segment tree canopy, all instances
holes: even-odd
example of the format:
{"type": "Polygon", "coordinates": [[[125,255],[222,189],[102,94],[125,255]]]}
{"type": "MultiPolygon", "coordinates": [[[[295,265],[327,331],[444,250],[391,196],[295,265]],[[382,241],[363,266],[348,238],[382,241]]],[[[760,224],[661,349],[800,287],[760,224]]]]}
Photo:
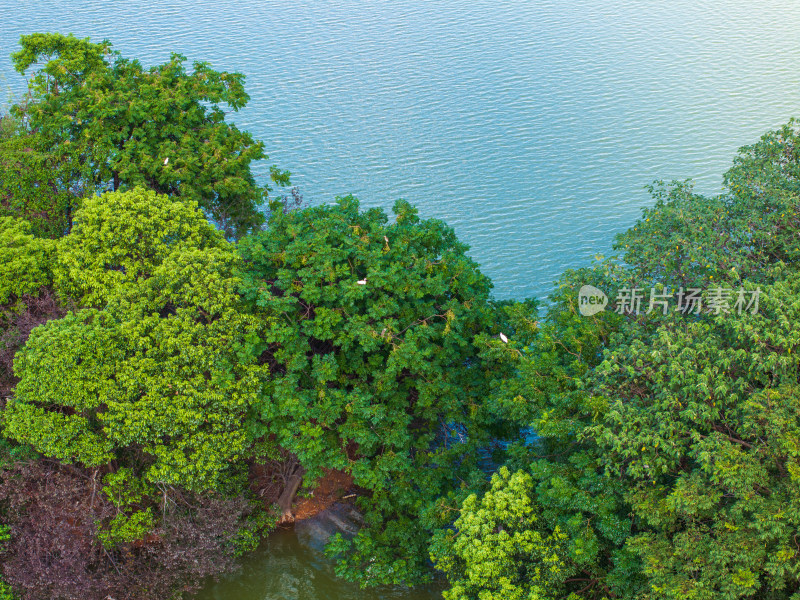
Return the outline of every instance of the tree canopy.
{"type": "Polygon", "coordinates": [[[70,228],[73,209],[78,202],[77,190],[71,189],[73,177],[68,163],[63,162],[56,154],[47,150],[43,137],[26,129],[20,120],[8,115],[0,115],[0,215],[12,216],[25,219],[34,234],[54,238],[62,236],[70,228]]]}
{"type": "Polygon", "coordinates": [[[81,209],[76,215],[72,232],[59,241],[59,248],[54,267],[56,284],[60,291],[85,306],[103,307],[111,295],[118,293],[124,287],[135,286],[150,278],[169,255],[180,249],[231,249],[222,235],[204,216],[195,203],[188,203],[142,188],[138,188],[128,192],[110,192],[85,200],[81,209]]]}
{"type": "Polygon", "coordinates": [[[631,229],[617,238],[623,261],[609,259],[590,268],[564,274],[538,338],[519,359],[519,378],[499,385],[492,401],[502,407],[526,406],[508,413],[533,426],[537,441],[510,449],[508,465],[485,494],[470,496],[462,505],[460,518],[436,535],[431,555],[453,585],[445,595],[448,600],[504,598],[576,598],[685,599],[794,598],[800,582],[797,532],[798,364],[798,275],[796,259],[798,222],[796,131],[793,122],[741,151],[725,178],[728,190],[712,199],[694,193],[685,181],[652,187],[655,203],[631,229]],[[672,294],[693,287],[703,291],[701,311],[655,310],[617,314],[609,310],[587,318],[578,313],[578,289],[587,283],[614,295],[633,288],[672,294]],[[734,310],[735,290],[761,298],[751,310],[734,310]],[[711,303],[712,289],[729,290],[726,303],[711,303]]]}
{"type": "MultiPolygon", "coordinates": [[[[23,121],[32,138],[14,140],[18,152],[6,154],[3,164],[23,182],[22,191],[26,198],[31,187],[24,178],[35,177],[33,187],[48,199],[52,208],[62,207],[61,197],[68,189],[81,196],[108,189],[129,190],[139,185],[198,205],[229,235],[241,235],[262,225],[264,218],[261,211],[270,188],[257,185],[251,171],[251,163],[266,158],[263,144],[225,120],[225,108],[236,111],[245,106],[249,98],[244,89],[244,75],[214,70],[207,63],[195,62],[190,72],[185,67],[186,58],[174,53],[166,64],[145,68],[139,61],[122,57],[107,41],[100,43],[59,34],[36,34],[21,36],[21,49],[11,56],[18,73],[31,73],[28,97],[12,110],[23,121]],[[43,175],[42,161],[58,165],[55,182],[43,175]],[[30,157],[20,154],[31,141],[30,157]],[[40,167],[25,175],[31,164],[40,167]]],[[[288,184],[288,173],[271,167],[272,180],[279,184],[288,184]]],[[[9,202],[11,210],[18,208],[19,198],[9,202]]]]}
{"type": "MultiPolygon", "coordinates": [[[[79,303],[97,308],[82,308],[36,328],[16,358],[14,368],[20,380],[4,412],[4,433],[9,439],[28,444],[45,456],[91,468],[128,468],[133,478],[129,486],[143,485],[155,496],[157,486],[179,486],[190,491],[231,490],[230,480],[239,476],[252,441],[243,422],[261,387],[263,367],[255,365],[250,351],[256,323],[240,306],[237,253],[198,211],[150,191],[109,192],[107,202],[87,202],[76,214],[76,227],[59,244],[60,286],[67,290],[82,290],[76,296],[79,303]],[[94,254],[91,244],[105,238],[105,245],[94,254]],[[115,218],[101,218],[111,208],[115,218]],[[92,261],[69,270],[81,260],[92,261]]],[[[136,512],[127,518],[153,526],[136,512]]],[[[117,531],[132,526],[129,521],[116,521],[117,531]]]]}
{"type": "MultiPolygon", "coordinates": [[[[616,237],[616,256],[564,273],[541,313],[535,300],[497,302],[491,285],[450,227],[397,200],[391,216],[348,195],[331,204],[296,209],[274,201],[263,211],[268,189],[255,183],[250,164],[264,158],[263,145],[225,121],[225,109],[237,110],[247,103],[243,76],[196,63],[189,72],[181,55],[148,69],[112,50],[110,45],[58,34],[31,34],[12,57],[18,71],[31,74],[29,96],[0,121],[0,540],[3,573],[25,600],[109,596],[112,590],[139,599],[169,597],[235,565],[235,558],[280,517],[291,517],[295,496],[312,493],[332,472],[351,483],[347,496],[363,515],[363,526],[352,537],[334,536],[327,546],[340,576],[368,585],[422,583],[439,571],[447,578],[446,600],[796,600],[800,595],[800,243],[800,148],[794,120],[739,151],[719,196],[698,195],[689,181],[652,184],[653,201],[632,228],[616,237]],[[610,296],[607,309],[582,315],[578,294],[587,284],[610,296]],[[640,291],[639,309],[613,305],[640,291]],[[696,310],[676,305],[691,291],[696,310]],[[647,295],[668,299],[655,310],[647,295]]],[[[286,174],[273,169],[273,181],[286,183],[286,174]]],[[[0,578],[0,598],[10,592],[0,578]]]]}
{"type": "Polygon", "coordinates": [[[347,557],[339,572],[374,583],[408,583],[426,575],[425,558],[426,522],[421,518],[439,496],[475,475],[477,449],[487,442],[486,427],[492,420],[481,407],[487,384],[486,362],[481,357],[474,337],[492,326],[488,297],[490,286],[451,229],[438,220],[421,220],[408,202],[397,202],[392,223],[380,209],[360,210],[356,199],[346,196],[333,205],[274,215],[267,230],[242,241],[240,248],[245,264],[243,294],[253,311],[267,320],[259,335],[262,350],[259,361],[270,365],[271,377],[258,415],[264,432],[297,456],[312,483],[324,467],[347,471],[365,492],[360,503],[367,523],[352,542],[339,541],[333,551],[347,557]]]}
{"type": "Polygon", "coordinates": [[[31,227],[29,223],[21,219],[0,216],[0,306],[24,295],[37,292],[40,288],[53,282],[52,265],[55,252],[55,243],[47,239],[38,238],[31,234],[31,227]]]}

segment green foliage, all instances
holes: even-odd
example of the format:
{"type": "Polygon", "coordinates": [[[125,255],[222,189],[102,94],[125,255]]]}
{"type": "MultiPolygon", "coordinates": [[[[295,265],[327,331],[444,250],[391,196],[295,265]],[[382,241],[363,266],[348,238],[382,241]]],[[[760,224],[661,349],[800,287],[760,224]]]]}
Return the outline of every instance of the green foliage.
{"type": "Polygon", "coordinates": [[[428,575],[425,553],[429,525],[419,518],[439,496],[451,489],[475,484],[476,451],[486,440],[487,428],[495,419],[481,408],[487,382],[485,366],[473,341],[478,332],[492,328],[488,294],[490,286],[451,229],[436,220],[421,221],[408,202],[397,202],[394,223],[378,208],[360,212],[357,200],[346,196],[333,205],[273,215],[268,230],[241,241],[240,250],[246,263],[243,292],[251,307],[266,320],[260,335],[260,361],[271,366],[272,375],[258,413],[260,433],[273,436],[278,444],[296,454],[312,482],[324,467],[346,470],[369,495],[361,500],[367,524],[352,541],[338,540],[330,550],[340,558],[339,574],[370,584],[412,582],[428,575]]]}
{"type": "Polygon", "coordinates": [[[800,499],[795,475],[800,437],[800,413],[797,409],[798,362],[797,358],[800,278],[796,274],[765,289],[759,315],[722,315],[689,323],[675,318],[662,324],[645,340],[638,340],[615,349],[597,371],[598,389],[615,398],[604,422],[590,431],[603,448],[603,460],[609,471],[626,481],[625,495],[639,523],[639,533],[630,538],[628,546],[641,556],[654,598],[789,598],[799,576],[793,539],[798,526],[800,499]]]}
{"type": "Polygon", "coordinates": [[[555,597],[553,592],[563,589],[564,579],[570,574],[564,561],[567,535],[557,527],[550,535],[544,536],[536,528],[539,516],[530,498],[533,486],[532,478],[522,471],[512,474],[504,466],[492,479],[492,488],[479,499],[473,494],[466,499],[447,541],[452,543],[438,561],[437,566],[445,572],[453,587],[444,594],[446,600],[477,598],[484,600],[521,600],[532,597],[540,598],[555,597]]]}
{"type": "Polygon", "coordinates": [[[103,485],[102,492],[110,501],[115,506],[120,509],[137,505],[153,493],[152,486],[136,477],[132,470],[126,467],[122,467],[116,471],[106,474],[103,480],[103,485]]]}
{"type": "MultiPolygon", "coordinates": [[[[11,538],[11,533],[10,529],[7,525],[0,523],[0,553],[5,552],[7,543],[11,538]]],[[[14,596],[13,591],[9,585],[8,585],[0,574],[0,600],[14,600],[14,596]]]]}
{"type": "Polygon", "coordinates": [[[53,276],[53,265],[57,249],[56,241],[33,235],[35,228],[25,220],[0,214],[0,397],[5,398],[11,394],[16,383],[13,368],[14,355],[25,343],[31,330],[51,318],[62,316],[66,312],[52,290],[53,276]]]}
{"type": "MultiPolygon", "coordinates": [[[[617,237],[616,248],[624,251],[624,258],[630,269],[630,280],[642,288],[649,289],[652,285],[661,284],[668,288],[708,288],[721,282],[737,285],[746,280],[755,282],[768,281],[771,277],[770,266],[779,262],[792,263],[800,259],[800,245],[795,234],[800,222],[797,211],[799,195],[781,190],[770,196],[753,196],[740,184],[736,184],[734,193],[712,198],[696,195],[687,182],[674,182],[669,185],[659,182],[650,189],[656,202],[629,231],[617,237]]],[[[741,165],[727,173],[731,178],[742,169],[741,165]]]]}
{"type": "Polygon", "coordinates": [[[73,231],[60,241],[57,263],[54,268],[57,288],[64,294],[72,297],[84,306],[104,306],[110,295],[116,294],[129,285],[137,286],[149,278],[171,253],[183,248],[228,248],[221,234],[208,222],[195,204],[177,200],[141,187],[128,192],[110,192],[87,200],[76,214],[73,231]]]}
{"type": "Polygon", "coordinates": [[[265,509],[263,502],[259,499],[250,500],[251,509],[247,517],[238,522],[238,528],[231,540],[229,550],[234,556],[239,557],[256,549],[261,542],[265,534],[273,530],[278,524],[280,515],[275,511],[265,509]]]}
{"type": "MultiPolygon", "coordinates": [[[[199,490],[221,488],[251,443],[241,423],[260,387],[263,369],[248,360],[246,341],[256,325],[240,308],[236,291],[240,283],[234,273],[238,260],[234,250],[211,231],[198,212],[193,222],[185,216],[186,208],[167,199],[134,191],[110,196],[117,220],[92,219],[103,203],[87,203],[76,216],[80,226],[64,240],[66,265],[93,256],[82,251],[98,238],[129,245],[131,238],[118,236],[132,229],[115,229],[116,223],[127,224],[137,218],[154,226],[138,229],[137,243],[127,247],[142,252],[133,258],[113,246],[100,253],[99,265],[125,261],[127,278],[115,285],[83,279],[106,303],[104,310],[84,309],[35,329],[14,363],[20,382],[4,416],[5,434],[61,461],[98,467],[113,460],[136,469],[147,482],[199,490]],[[165,207],[176,208],[174,222],[155,222],[141,217],[165,207]],[[215,247],[202,247],[210,239],[215,247]]],[[[103,269],[94,261],[84,270],[104,275],[103,269]]]]}
{"type": "Polygon", "coordinates": [[[638,559],[623,546],[632,529],[621,486],[605,478],[595,443],[580,438],[582,432],[607,410],[605,400],[587,394],[582,381],[601,362],[603,350],[622,318],[607,311],[586,319],[577,312],[577,291],[585,282],[607,290],[620,272],[610,264],[565,274],[552,298],[546,319],[539,323],[529,307],[518,305],[507,308],[509,320],[502,328],[515,332],[528,331],[529,336],[518,336],[525,344],[519,346],[511,339],[502,349],[494,384],[487,402],[492,412],[517,425],[517,432],[525,433],[524,427],[531,427],[525,442],[510,445],[506,459],[514,474],[504,467],[493,477],[492,490],[463,503],[454,525],[438,530],[430,547],[432,561],[446,574],[452,587],[445,595],[448,600],[507,598],[575,599],[580,598],[636,598],[641,588],[638,559]]]}
{"type": "Polygon", "coordinates": [[[148,532],[151,531],[155,524],[155,520],[150,507],[140,511],[135,511],[129,514],[122,512],[118,513],[110,522],[107,527],[99,529],[97,535],[102,544],[108,549],[112,549],[117,547],[122,544],[128,543],[143,539],[148,532]]]}
{"type": "Polygon", "coordinates": [[[686,288],[701,287],[731,271],[740,272],[746,267],[747,258],[741,251],[744,232],[731,221],[724,198],[706,198],[693,193],[690,182],[674,182],[670,185],[658,182],[649,188],[655,202],[653,206],[644,210],[643,216],[635,226],[617,237],[616,248],[624,251],[624,259],[634,272],[634,279],[640,287],[649,287],[657,283],[686,288]]]}
{"type": "Polygon", "coordinates": [[[608,475],[623,484],[622,493],[633,517],[633,528],[624,548],[638,555],[648,584],[641,598],[790,598],[798,580],[793,539],[798,519],[792,507],[799,505],[792,471],[800,417],[795,411],[798,364],[795,356],[798,282],[795,266],[797,256],[797,205],[795,132],[791,124],[767,135],[756,145],[742,149],[725,179],[730,192],[713,200],[697,196],[683,185],[657,189],[657,203],[617,244],[625,247],[629,273],[623,280],[646,288],[655,283],[676,287],[761,289],[759,313],[682,315],[677,313],[625,319],[604,350],[603,361],[584,381],[589,394],[608,403],[603,420],[584,429],[582,440],[598,444],[597,454],[608,475]]]}
{"type": "Polygon", "coordinates": [[[509,421],[532,426],[536,439],[510,448],[508,462],[515,474],[501,470],[491,491],[465,501],[453,526],[439,530],[431,547],[432,560],[447,574],[452,586],[446,597],[461,600],[499,597],[546,598],[726,599],[753,598],[779,600],[794,598],[800,577],[795,539],[800,514],[797,482],[800,415],[798,411],[800,276],[797,271],[798,145],[794,122],[742,150],[725,178],[729,192],[713,199],[695,194],[687,182],[653,185],[654,206],[616,242],[626,262],[606,261],[586,270],[565,273],[537,336],[514,358],[518,368],[511,378],[505,369],[487,402],[509,421]],[[596,285],[613,299],[620,288],[722,288],[761,291],[758,313],[720,312],[618,315],[608,311],[587,318],[577,314],[576,293],[582,284],[596,285]],[[539,541],[543,546],[514,554],[502,545],[506,536],[539,541]],[[541,574],[548,565],[558,565],[558,577],[541,586],[541,574]],[[525,518],[512,510],[527,510],[525,518]]]}
{"type": "Polygon", "coordinates": [[[0,117],[0,214],[21,217],[30,222],[34,234],[47,237],[59,237],[69,229],[72,211],[78,202],[78,196],[69,189],[75,175],[70,170],[68,163],[60,161],[57,153],[49,151],[42,135],[27,131],[19,120],[7,115],[0,117]]]}
{"type": "MultiPolygon", "coordinates": [[[[259,210],[270,189],[256,185],[250,169],[251,163],[265,158],[263,144],[225,121],[225,107],[237,111],[248,103],[243,74],[213,71],[207,63],[195,62],[191,73],[185,69],[185,57],[174,53],[167,63],[146,69],[137,61],[121,57],[107,40],[99,44],[69,36],[37,33],[20,37],[20,50],[11,56],[15,67],[21,75],[33,67],[29,83],[29,99],[13,108],[17,116],[27,116],[30,130],[37,135],[38,149],[50,154],[61,169],[71,174],[70,183],[94,191],[131,189],[139,185],[198,204],[229,234],[242,234],[261,225],[263,218],[259,210]]],[[[281,185],[288,183],[288,173],[271,168],[272,180],[281,185]]]]}
{"type": "Polygon", "coordinates": [[[41,286],[49,285],[52,281],[51,265],[55,254],[55,244],[49,240],[33,237],[29,224],[21,219],[0,216],[0,305],[6,304],[23,295],[36,293],[41,286]]]}
{"type": "Polygon", "coordinates": [[[759,141],[752,145],[741,148],[734,160],[732,168],[725,174],[724,183],[733,195],[749,201],[757,200],[759,205],[772,203],[786,194],[800,194],[800,151],[796,119],[791,119],[788,123],[776,130],[765,133],[759,141]]]}

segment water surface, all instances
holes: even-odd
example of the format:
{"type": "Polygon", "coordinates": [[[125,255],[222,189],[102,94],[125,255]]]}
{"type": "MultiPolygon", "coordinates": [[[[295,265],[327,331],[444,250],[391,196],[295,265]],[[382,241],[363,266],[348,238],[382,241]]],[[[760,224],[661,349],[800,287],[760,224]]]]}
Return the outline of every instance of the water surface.
{"type": "Polygon", "coordinates": [[[113,41],[117,49],[148,64],[166,61],[171,51],[245,74],[252,101],[234,120],[264,141],[274,163],[290,170],[308,202],[322,203],[352,191],[365,205],[389,207],[400,196],[418,205],[422,215],[444,218],[471,247],[473,256],[493,280],[497,297],[542,296],[563,269],[588,264],[594,254],[609,251],[614,233],[627,229],[650,199],[642,187],[654,179],[694,178],[700,191],[715,192],[736,149],[800,113],[800,2],[724,0],[705,2],[694,0],[335,0],[163,0],[0,0],[0,77],[17,92],[22,89],[7,57],[23,32],[58,31],[113,41]]]}
{"type": "Polygon", "coordinates": [[[279,529],[270,535],[261,548],[248,557],[241,572],[232,577],[208,585],[194,600],[433,600],[441,597],[441,585],[431,585],[413,589],[397,587],[386,587],[364,590],[357,585],[344,582],[336,578],[331,564],[318,553],[300,543],[292,529],[279,529]]]}

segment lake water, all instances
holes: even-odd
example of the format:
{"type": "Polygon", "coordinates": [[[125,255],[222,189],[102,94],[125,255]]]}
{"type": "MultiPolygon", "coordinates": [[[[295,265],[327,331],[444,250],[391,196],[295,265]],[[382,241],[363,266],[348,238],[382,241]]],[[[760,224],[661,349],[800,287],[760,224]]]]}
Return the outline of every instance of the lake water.
{"type": "MultiPolygon", "coordinates": [[[[117,49],[148,64],[167,61],[170,51],[246,74],[251,103],[232,119],[266,143],[272,162],[293,172],[293,180],[311,204],[330,202],[335,196],[354,192],[365,206],[389,207],[401,196],[418,205],[422,216],[442,218],[452,225],[495,285],[498,298],[544,296],[563,269],[587,265],[596,253],[608,253],[614,234],[628,228],[649,200],[643,186],[655,179],[694,179],[700,192],[715,193],[736,149],[800,113],[800,1],[597,0],[429,0],[247,1],[173,0],[156,3],[142,0],[0,0],[0,84],[16,94],[24,89],[8,58],[22,33],[51,30],[113,41],[117,49]]],[[[268,550],[252,580],[256,589],[268,590],[275,576],[268,550]]],[[[327,598],[315,591],[286,595],[265,591],[246,598],[327,598]]],[[[307,573],[307,559],[299,559],[297,573],[307,573]]],[[[208,597],[245,598],[234,591],[208,597]]]]}
{"type": "Polygon", "coordinates": [[[445,219],[472,248],[471,254],[493,280],[497,297],[543,296],[563,269],[588,264],[596,253],[608,253],[614,233],[627,229],[650,199],[642,187],[653,180],[694,178],[700,191],[715,193],[736,149],[800,113],[800,1],[595,0],[390,0],[284,1],[176,0],[0,0],[0,86],[23,89],[7,58],[23,32],[58,31],[113,41],[117,49],[148,64],[167,61],[170,51],[246,74],[251,103],[233,119],[265,142],[272,161],[290,170],[307,201],[320,204],[352,191],[366,205],[387,207],[401,196],[418,205],[422,215],[445,219]]]}
{"type": "Polygon", "coordinates": [[[210,584],[192,600],[428,600],[441,599],[441,585],[431,585],[414,589],[391,587],[363,590],[357,585],[344,582],[334,576],[332,565],[319,554],[300,542],[291,529],[281,529],[271,534],[260,549],[247,558],[241,572],[232,577],[210,584]]]}

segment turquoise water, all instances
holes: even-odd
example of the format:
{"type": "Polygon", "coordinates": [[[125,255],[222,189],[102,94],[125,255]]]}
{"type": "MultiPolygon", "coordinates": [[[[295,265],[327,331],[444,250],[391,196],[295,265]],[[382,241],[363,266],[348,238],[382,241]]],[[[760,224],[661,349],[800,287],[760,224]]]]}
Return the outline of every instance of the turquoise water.
{"type": "Polygon", "coordinates": [[[0,0],[0,84],[22,89],[7,57],[23,32],[59,31],[113,41],[118,49],[149,64],[167,60],[171,50],[212,63],[215,68],[245,72],[252,103],[233,118],[265,142],[273,162],[290,170],[308,202],[321,203],[352,191],[367,205],[390,207],[399,196],[419,205],[422,215],[442,218],[452,225],[494,283],[497,297],[542,296],[564,268],[586,265],[597,252],[608,253],[613,235],[629,226],[650,199],[642,187],[654,179],[694,178],[700,191],[715,192],[736,149],[800,112],[800,3],[780,1],[550,0],[425,0],[249,1],[212,0],[0,0]]]}
{"type": "MultiPolygon", "coordinates": [[[[390,207],[399,196],[417,204],[422,215],[445,219],[472,248],[471,254],[493,280],[497,297],[543,296],[563,269],[587,265],[596,253],[608,253],[614,234],[628,228],[650,199],[642,187],[654,179],[693,178],[700,192],[715,193],[736,149],[800,113],[800,3],[775,1],[619,0],[468,1],[442,0],[280,1],[176,0],[154,3],[141,0],[0,0],[0,84],[15,95],[25,88],[7,59],[22,33],[51,30],[113,41],[117,49],[148,64],[166,61],[171,51],[246,74],[251,103],[232,119],[265,142],[273,162],[293,172],[293,180],[311,204],[329,202],[337,195],[355,193],[364,205],[390,207]]],[[[272,539],[238,579],[210,587],[202,598],[246,599],[433,598],[436,592],[359,591],[332,578],[328,563],[298,547],[286,533],[272,539]]]]}

